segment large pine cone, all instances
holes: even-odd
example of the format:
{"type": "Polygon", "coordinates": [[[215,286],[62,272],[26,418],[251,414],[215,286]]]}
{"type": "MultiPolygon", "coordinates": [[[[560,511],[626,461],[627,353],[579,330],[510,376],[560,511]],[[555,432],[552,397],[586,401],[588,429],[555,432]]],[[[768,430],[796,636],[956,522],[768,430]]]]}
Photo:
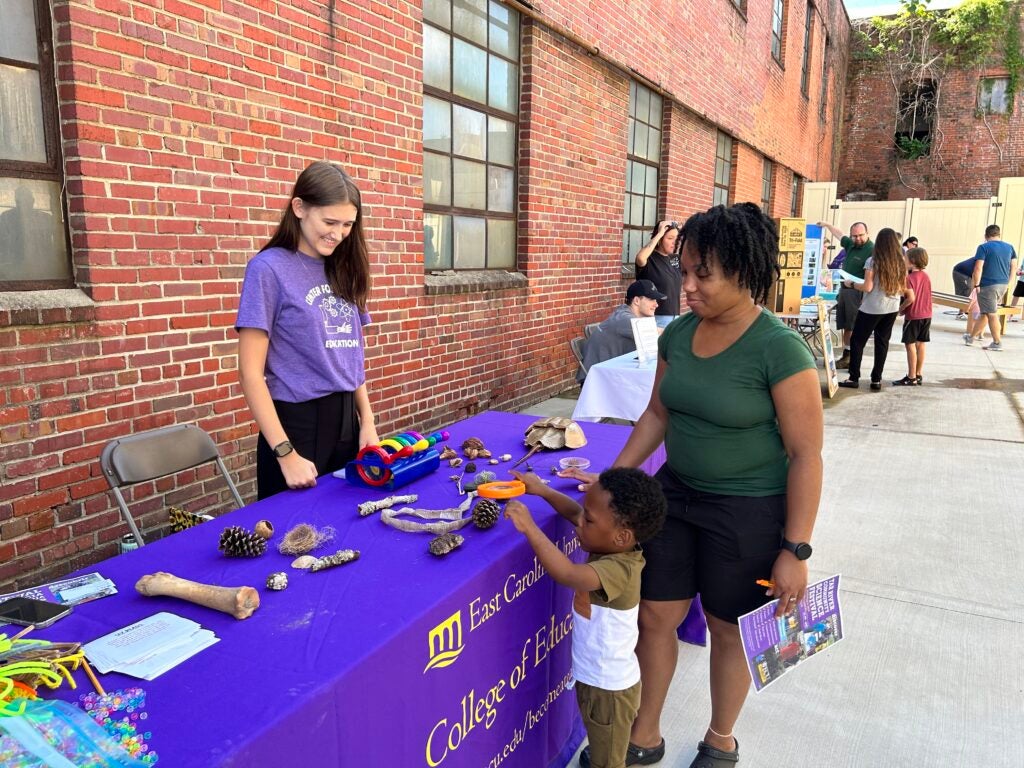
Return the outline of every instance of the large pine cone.
{"type": "Polygon", "coordinates": [[[489,499],[479,499],[472,510],[472,515],[474,524],[477,528],[484,529],[489,529],[495,525],[500,514],[500,507],[496,501],[489,499]]]}
{"type": "Polygon", "coordinates": [[[217,548],[229,557],[256,557],[265,553],[267,545],[266,539],[239,526],[232,526],[223,530],[217,548]]]}

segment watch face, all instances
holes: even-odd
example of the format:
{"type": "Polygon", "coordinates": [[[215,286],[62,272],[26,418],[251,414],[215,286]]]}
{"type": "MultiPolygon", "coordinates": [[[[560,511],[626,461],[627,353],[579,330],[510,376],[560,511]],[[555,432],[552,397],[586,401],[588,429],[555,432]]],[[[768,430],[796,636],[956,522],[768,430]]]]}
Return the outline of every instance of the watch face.
{"type": "Polygon", "coordinates": [[[273,448],[273,451],[277,457],[283,457],[292,452],[293,448],[292,444],[288,441],[284,441],[273,448]]]}
{"type": "Polygon", "coordinates": [[[813,551],[811,545],[805,543],[801,543],[796,546],[794,553],[799,560],[807,560],[811,555],[813,551]]]}

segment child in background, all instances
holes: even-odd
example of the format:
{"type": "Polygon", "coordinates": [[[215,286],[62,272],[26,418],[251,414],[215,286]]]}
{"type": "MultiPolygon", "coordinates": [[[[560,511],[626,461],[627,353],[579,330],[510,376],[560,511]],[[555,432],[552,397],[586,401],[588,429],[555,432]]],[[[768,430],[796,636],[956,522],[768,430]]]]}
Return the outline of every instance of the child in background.
{"type": "Polygon", "coordinates": [[[633,468],[605,469],[587,491],[582,508],[576,501],[544,484],[535,474],[511,473],[526,485],[526,493],[543,498],[554,510],[574,524],[582,549],[590,554],[586,565],[573,562],[540,530],[527,507],[517,500],[508,501],[504,514],[527,539],[540,562],[556,582],[574,589],[572,656],[576,696],[589,741],[589,765],[598,768],[624,768],[631,748],[629,737],[640,699],[640,668],[634,649],[637,644],[641,573],[645,560],[639,544],[657,535],[664,523],[667,505],[659,483],[641,471],[633,468]]]}
{"type": "Polygon", "coordinates": [[[900,306],[900,311],[905,317],[902,335],[902,342],[905,346],[908,366],[908,373],[901,379],[893,382],[893,386],[919,386],[923,384],[922,372],[925,354],[925,344],[930,341],[930,327],[933,307],[930,278],[924,270],[928,263],[928,254],[924,248],[914,247],[905,252],[910,270],[907,279],[908,287],[900,306]]]}
{"type": "MultiPolygon", "coordinates": [[[[1011,308],[1016,308],[1021,297],[1024,296],[1024,268],[1017,270],[1017,281],[1014,288],[1012,296],[1011,308]]],[[[1010,322],[1019,322],[1020,314],[1010,316],[1010,322]]]]}

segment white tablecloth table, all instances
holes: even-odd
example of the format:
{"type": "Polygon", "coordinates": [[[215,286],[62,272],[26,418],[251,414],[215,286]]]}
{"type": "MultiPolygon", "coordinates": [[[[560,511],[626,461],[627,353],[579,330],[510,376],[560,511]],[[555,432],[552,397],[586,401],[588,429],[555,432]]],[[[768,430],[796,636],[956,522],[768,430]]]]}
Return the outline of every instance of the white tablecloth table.
{"type": "Polygon", "coordinates": [[[597,421],[603,418],[616,418],[636,422],[640,417],[649,402],[656,371],[656,359],[640,364],[635,351],[594,365],[589,370],[573,413],[573,419],[579,421],[597,421]]]}

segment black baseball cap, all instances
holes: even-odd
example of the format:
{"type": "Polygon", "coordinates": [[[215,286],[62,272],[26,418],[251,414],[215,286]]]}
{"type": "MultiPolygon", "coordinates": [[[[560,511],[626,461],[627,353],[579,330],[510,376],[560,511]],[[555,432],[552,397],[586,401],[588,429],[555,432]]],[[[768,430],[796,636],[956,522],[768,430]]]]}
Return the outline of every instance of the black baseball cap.
{"type": "Polygon", "coordinates": [[[661,301],[667,299],[666,295],[658,291],[656,287],[652,281],[643,278],[632,283],[627,290],[626,297],[626,303],[631,303],[633,299],[638,296],[661,301]]]}

